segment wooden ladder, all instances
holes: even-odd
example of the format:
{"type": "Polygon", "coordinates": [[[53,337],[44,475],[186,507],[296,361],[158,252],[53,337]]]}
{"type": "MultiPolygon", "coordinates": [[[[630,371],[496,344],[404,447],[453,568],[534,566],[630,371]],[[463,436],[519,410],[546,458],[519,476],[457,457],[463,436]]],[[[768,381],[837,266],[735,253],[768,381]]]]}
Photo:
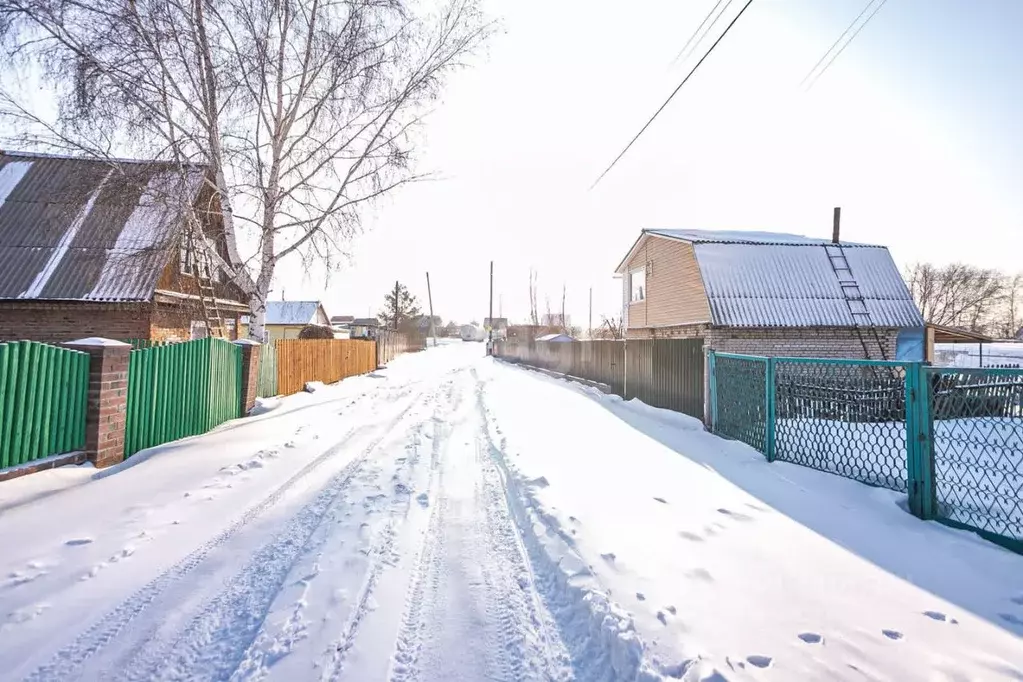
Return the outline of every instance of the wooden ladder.
{"type": "Polygon", "coordinates": [[[193,262],[202,265],[193,265],[194,273],[198,287],[202,312],[206,324],[208,336],[226,339],[224,320],[218,305],[214,286],[215,272],[214,266],[205,245],[203,245],[193,262]]]}
{"type": "Polygon", "coordinates": [[[888,360],[886,349],[879,335],[866,304],[865,299],[852,271],[842,246],[838,244],[826,244],[824,247],[832,268],[836,275],[837,279],[853,321],[855,330],[863,348],[865,359],[871,359],[867,341],[864,337],[864,331],[870,333],[878,347],[883,360],[888,360]]]}

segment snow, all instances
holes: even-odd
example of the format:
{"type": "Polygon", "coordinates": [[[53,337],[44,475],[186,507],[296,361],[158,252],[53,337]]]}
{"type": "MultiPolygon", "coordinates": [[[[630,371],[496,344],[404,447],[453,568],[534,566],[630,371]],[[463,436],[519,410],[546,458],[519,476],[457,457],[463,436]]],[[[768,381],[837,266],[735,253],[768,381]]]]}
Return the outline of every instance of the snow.
{"type": "MultiPolygon", "coordinates": [[[[43,499],[23,498],[0,515],[0,668],[8,680],[318,680],[452,682],[543,680],[627,681],[797,679],[1019,679],[1023,672],[1023,559],[963,532],[919,521],[902,510],[903,496],[789,464],[768,464],[750,448],[706,434],[697,421],[486,358],[480,345],[455,343],[396,358],[382,371],[269,402],[260,415],[227,423],[210,434],[160,446],[43,499]]],[[[0,483],[0,500],[11,485],[32,477],[0,483]]]]}
{"type": "MultiPolygon", "coordinates": [[[[808,237],[801,235],[763,231],[722,230],[651,229],[645,231],[651,234],[688,241],[695,243],[726,243],[761,244],[818,245],[831,244],[830,240],[808,237]]],[[[854,244],[842,242],[842,246],[851,246],[854,244]]]]}
{"type": "Polygon", "coordinates": [[[317,313],[320,306],[320,301],[268,301],[266,305],[266,324],[293,325],[301,325],[316,324],[317,313]]]}
{"type": "MultiPolygon", "coordinates": [[[[947,367],[972,368],[981,368],[981,348],[979,344],[935,344],[935,365],[947,367]]],[[[982,344],[983,367],[1006,365],[1023,367],[1023,342],[998,342],[982,344]]]]}
{"type": "Polygon", "coordinates": [[[62,345],[69,346],[98,347],[130,347],[130,344],[121,341],[97,337],[89,337],[81,339],[67,342],[62,345]]]}

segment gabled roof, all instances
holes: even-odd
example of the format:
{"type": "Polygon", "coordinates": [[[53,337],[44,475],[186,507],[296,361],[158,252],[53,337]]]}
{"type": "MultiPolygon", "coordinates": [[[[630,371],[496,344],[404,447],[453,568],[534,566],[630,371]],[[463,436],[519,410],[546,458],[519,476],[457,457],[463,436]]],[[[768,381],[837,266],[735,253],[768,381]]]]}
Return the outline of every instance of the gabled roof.
{"type": "Polygon", "coordinates": [[[136,301],[152,299],[159,276],[177,246],[182,220],[182,199],[192,204],[201,190],[206,170],[194,165],[181,174],[171,163],[150,161],[112,161],[0,152],[0,299],[30,299],[100,301],[136,301]]]}
{"type": "Polygon", "coordinates": [[[367,327],[376,327],[380,326],[379,320],[376,318],[357,318],[352,321],[352,326],[367,327]]]}
{"type": "Polygon", "coordinates": [[[355,319],[354,316],[346,315],[337,315],[330,318],[331,324],[349,324],[355,319]]]}
{"type": "Polygon", "coordinates": [[[923,327],[924,321],[887,248],[875,245],[842,243],[839,248],[830,241],[777,233],[728,231],[724,232],[681,230],[644,230],[618,269],[619,274],[646,238],[654,237],[686,242],[692,245],[711,311],[711,323],[717,326],[744,327],[844,327],[865,323],[864,319],[854,318],[830,254],[839,251],[847,262],[873,326],[894,328],[923,327]]]}
{"type": "Polygon", "coordinates": [[[320,301],[267,301],[265,324],[274,325],[300,325],[317,324],[317,312],[323,310],[320,301]]]}

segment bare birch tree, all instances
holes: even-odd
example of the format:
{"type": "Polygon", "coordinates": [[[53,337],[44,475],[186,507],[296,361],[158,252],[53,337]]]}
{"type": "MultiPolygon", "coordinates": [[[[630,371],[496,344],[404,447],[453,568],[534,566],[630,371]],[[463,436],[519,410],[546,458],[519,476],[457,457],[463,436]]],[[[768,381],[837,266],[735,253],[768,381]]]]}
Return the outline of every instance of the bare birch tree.
{"type": "Polygon", "coordinates": [[[1005,277],[1000,272],[959,263],[939,267],[929,263],[920,263],[910,267],[907,278],[911,291],[926,321],[936,324],[958,327],[982,332],[987,330],[1002,303],[1006,288],[1005,277]]]}
{"type": "Polygon", "coordinates": [[[0,68],[29,78],[42,73],[57,102],[56,118],[49,118],[8,91],[0,91],[0,114],[25,134],[17,141],[98,156],[134,155],[173,161],[186,173],[200,163],[225,228],[227,260],[209,248],[214,264],[249,295],[252,336],[261,337],[266,301],[278,262],[290,256],[334,268],[359,226],[363,210],[377,198],[421,177],[410,163],[421,122],[446,77],[476,53],[492,30],[474,0],[438,0],[447,4],[435,8],[401,0],[0,0],[0,68]],[[250,257],[242,257],[238,243],[254,244],[250,257]]]}

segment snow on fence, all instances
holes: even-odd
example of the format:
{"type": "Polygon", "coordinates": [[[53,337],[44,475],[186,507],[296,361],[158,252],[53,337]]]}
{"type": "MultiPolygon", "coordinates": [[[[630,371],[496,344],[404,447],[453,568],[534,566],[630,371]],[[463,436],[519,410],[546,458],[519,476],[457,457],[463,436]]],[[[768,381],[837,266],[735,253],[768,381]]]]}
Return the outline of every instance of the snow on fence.
{"type": "Polygon", "coordinates": [[[704,366],[703,343],[701,339],[659,339],[655,340],[546,342],[529,340],[495,342],[495,356],[543,369],[604,384],[614,393],[628,399],[636,398],[650,405],[682,412],[701,419],[704,413],[704,366]]]}
{"type": "Polygon", "coordinates": [[[0,469],[18,465],[49,456],[83,449],[85,444],[85,421],[89,376],[89,355],[85,353],[36,342],[22,341],[0,344],[0,469]]]}
{"type": "Polygon", "coordinates": [[[160,345],[131,351],[128,370],[128,391],[125,424],[125,457],[142,450],[174,440],[207,432],[227,420],[239,417],[241,412],[242,350],[235,344],[218,338],[207,338],[176,344],[160,345]]]}
{"type": "Polygon", "coordinates": [[[280,340],[276,341],[277,390],[280,395],[289,395],[303,390],[307,382],[315,381],[333,383],[345,378],[371,372],[377,368],[377,355],[376,344],[371,341],[335,340],[280,340]]]}
{"type": "Polygon", "coordinates": [[[1023,552],[1023,369],[958,369],[930,367],[920,363],[761,357],[710,353],[711,426],[717,434],[743,441],[764,453],[769,461],[783,460],[908,493],[911,510],[919,516],[974,530],[1012,549],[1023,552]]]}

